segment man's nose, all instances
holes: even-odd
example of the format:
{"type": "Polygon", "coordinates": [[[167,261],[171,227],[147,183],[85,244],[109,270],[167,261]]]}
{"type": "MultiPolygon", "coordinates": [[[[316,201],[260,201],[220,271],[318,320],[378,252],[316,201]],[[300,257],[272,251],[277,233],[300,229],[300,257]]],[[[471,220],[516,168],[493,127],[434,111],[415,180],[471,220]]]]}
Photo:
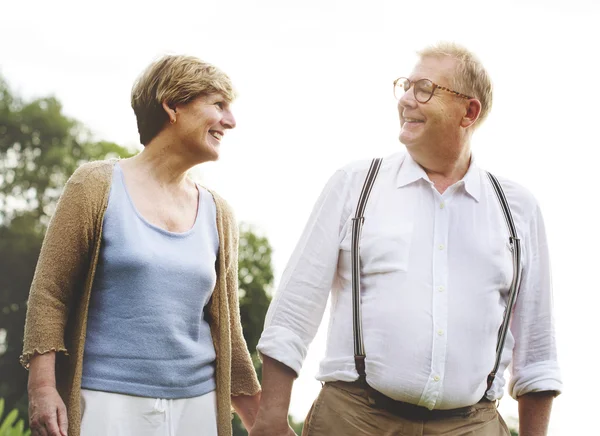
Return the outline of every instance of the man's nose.
{"type": "Polygon", "coordinates": [[[412,108],[416,107],[417,102],[416,101],[414,97],[414,87],[411,87],[408,91],[404,92],[404,93],[398,100],[398,105],[399,109],[402,108],[407,107],[412,108]]]}

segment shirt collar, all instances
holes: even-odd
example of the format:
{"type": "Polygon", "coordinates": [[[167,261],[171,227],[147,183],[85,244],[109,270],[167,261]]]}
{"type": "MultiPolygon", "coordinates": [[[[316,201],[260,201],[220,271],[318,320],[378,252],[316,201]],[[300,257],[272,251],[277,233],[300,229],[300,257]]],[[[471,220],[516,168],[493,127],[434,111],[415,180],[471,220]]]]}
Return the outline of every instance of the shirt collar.
{"type": "MultiPolygon", "coordinates": [[[[396,186],[399,188],[403,187],[422,179],[431,184],[433,184],[422,167],[413,160],[411,156],[407,153],[398,173],[396,180],[396,186]]],[[[468,194],[478,202],[481,194],[481,180],[480,171],[472,154],[471,159],[470,166],[462,180],[457,183],[462,184],[468,194]]]]}
{"type": "Polygon", "coordinates": [[[481,194],[481,172],[479,168],[476,164],[473,155],[471,155],[471,160],[469,168],[462,180],[463,184],[464,182],[465,191],[470,195],[478,202],[479,202],[481,194]]]}
{"type": "Polygon", "coordinates": [[[398,188],[406,186],[420,179],[422,179],[429,183],[432,183],[426,173],[421,166],[414,161],[411,156],[407,153],[397,175],[396,185],[398,188]]]}

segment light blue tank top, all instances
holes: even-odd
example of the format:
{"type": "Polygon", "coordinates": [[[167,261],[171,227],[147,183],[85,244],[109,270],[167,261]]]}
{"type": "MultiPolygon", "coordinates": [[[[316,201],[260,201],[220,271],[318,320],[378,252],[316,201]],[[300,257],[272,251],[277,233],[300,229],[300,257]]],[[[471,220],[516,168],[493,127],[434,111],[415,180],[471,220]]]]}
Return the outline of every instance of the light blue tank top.
{"type": "Polygon", "coordinates": [[[136,209],[128,193],[120,166],[116,163],[107,209],[104,217],[100,255],[91,295],[83,364],[82,388],[155,398],[186,398],[203,395],[215,389],[214,373],[215,351],[209,326],[204,317],[204,309],[211,296],[216,283],[216,261],[219,243],[216,225],[216,208],[211,193],[198,186],[199,202],[196,220],[192,228],[185,233],[172,233],[147,222],[136,209]]]}

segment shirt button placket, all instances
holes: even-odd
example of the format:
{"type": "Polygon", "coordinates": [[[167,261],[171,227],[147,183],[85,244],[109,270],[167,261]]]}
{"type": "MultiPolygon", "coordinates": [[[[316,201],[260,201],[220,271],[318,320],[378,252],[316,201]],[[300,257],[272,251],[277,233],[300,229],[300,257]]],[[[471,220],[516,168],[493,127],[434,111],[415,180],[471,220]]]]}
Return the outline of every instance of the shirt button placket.
{"type": "Polygon", "coordinates": [[[448,202],[437,197],[438,206],[435,210],[434,239],[435,243],[433,255],[434,271],[433,303],[434,319],[433,333],[432,368],[430,389],[429,394],[439,400],[439,393],[442,388],[442,376],[445,370],[446,350],[447,345],[446,330],[447,326],[448,310],[446,286],[448,274],[448,256],[447,252],[449,220],[448,202]]]}

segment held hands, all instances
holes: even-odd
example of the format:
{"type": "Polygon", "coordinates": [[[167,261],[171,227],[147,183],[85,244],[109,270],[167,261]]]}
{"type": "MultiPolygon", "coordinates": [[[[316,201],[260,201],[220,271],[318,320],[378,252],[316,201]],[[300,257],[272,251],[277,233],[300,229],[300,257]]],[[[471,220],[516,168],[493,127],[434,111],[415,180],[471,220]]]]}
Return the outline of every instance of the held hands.
{"type": "Polygon", "coordinates": [[[55,387],[49,386],[44,386],[29,390],[29,421],[32,436],[67,436],[68,424],[66,407],[55,387]]]}
{"type": "Polygon", "coordinates": [[[249,436],[297,436],[293,429],[290,427],[287,419],[274,419],[266,414],[259,413],[254,425],[249,433],[249,436]]]}

